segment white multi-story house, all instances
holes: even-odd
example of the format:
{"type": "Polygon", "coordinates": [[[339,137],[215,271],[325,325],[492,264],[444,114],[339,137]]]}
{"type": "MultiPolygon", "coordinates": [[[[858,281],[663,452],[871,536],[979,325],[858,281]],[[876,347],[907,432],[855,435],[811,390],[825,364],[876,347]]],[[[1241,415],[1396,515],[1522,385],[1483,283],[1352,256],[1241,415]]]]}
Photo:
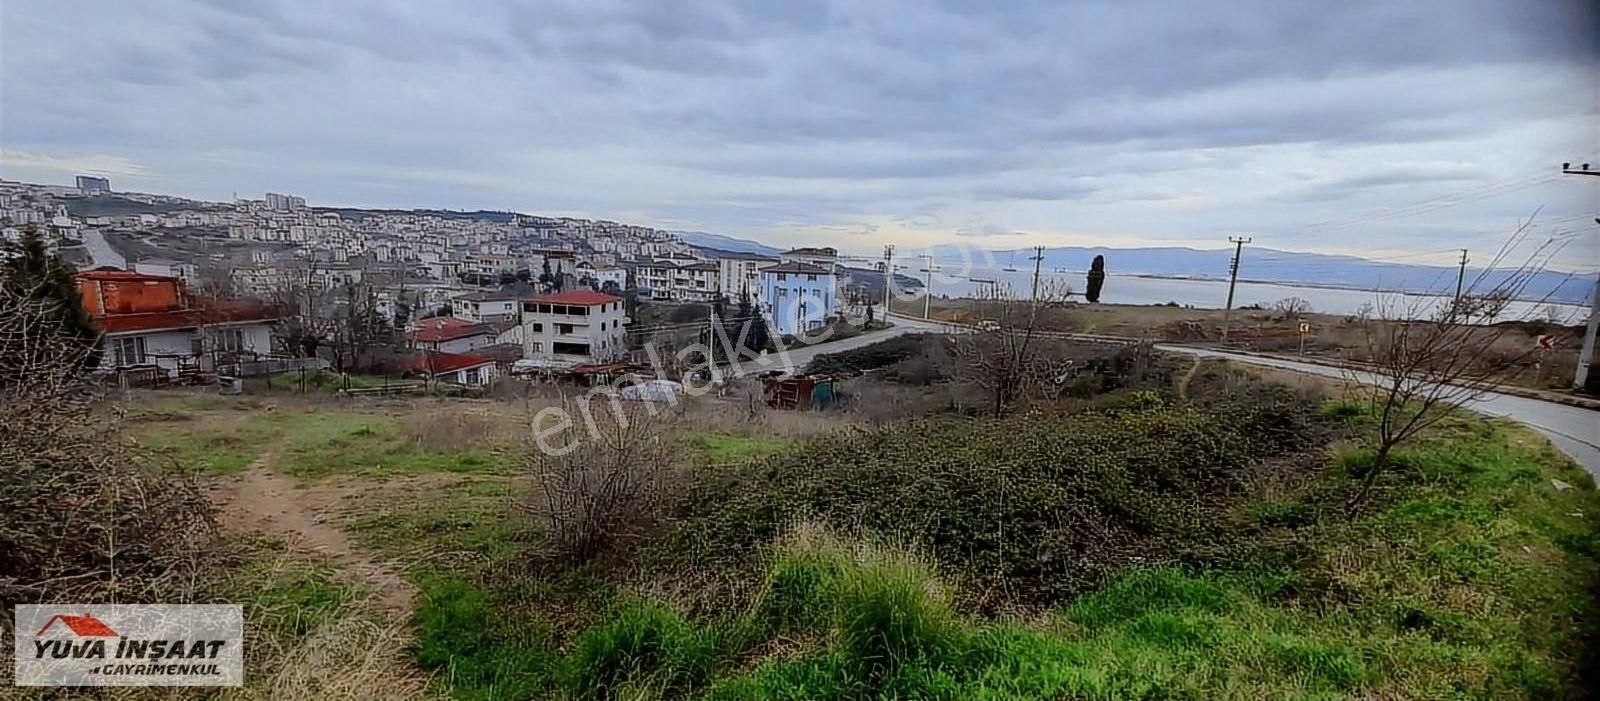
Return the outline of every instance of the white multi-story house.
{"type": "Polygon", "coordinates": [[[617,291],[627,290],[627,272],[624,268],[609,266],[584,268],[579,266],[579,281],[594,285],[595,289],[605,290],[608,285],[613,285],[617,291]]]}
{"type": "Polygon", "coordinates": [[[717,263],[719,270],[719,286],[724,299],[732,304],[737,304],[746,296],[753,308],[760,309],[761,298],[760,269],[779,262],[771,258],[753,257],[731,257],[718,259],[717,263]]]}
{"type": "Polygon", "coordinates": [[[475,322],[498,322],[519,319],[519,296],[513,291],[483,291],[463,295],[450,300],[451,313],[454,317],[475,322]]]}
{"type": "Polygon", "coordinates": [[[626,353],[626,327],[628,322],[621,297],[590,291],[568,291],[534,297],[522,301],[522,323],[524,347],[524,359],[546,367],[556,367],[616,360],[626,353]]]}
{"type": "Polygon", "coordinates": [[[674,272],[673,281],[673,298],[684,301],[709,302],[720,297],[720,271],[717,264],[708,262],[695,262],[678,266],[674,272]]]}
{"type": "Polygon", "coordinates": [[[673,278],[677,265],[669,261],[652,261],[638,265],[636,272],[636,285],[640,292],[640,296],[647,299],[664,300],[672,299],[673,278]]]}
{"type": "Polygon", "coordinates": [[[779,334],[791,336],[823,326],[840,309],[836,274],[830,269],[804,262],[790,261],[760,269],[762,311],[779,334]]]}

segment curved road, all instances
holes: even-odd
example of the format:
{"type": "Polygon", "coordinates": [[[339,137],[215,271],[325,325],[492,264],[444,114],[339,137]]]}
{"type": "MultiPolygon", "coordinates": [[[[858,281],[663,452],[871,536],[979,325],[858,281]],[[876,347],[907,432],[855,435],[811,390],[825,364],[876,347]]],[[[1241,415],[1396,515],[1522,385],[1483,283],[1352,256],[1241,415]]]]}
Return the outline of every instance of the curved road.
{"type": "MultiPolygon", "coordinates": [[[[1488,392],[1466,404],[1466,408],[1487,415],[1512,419],[1543,433],[1561,450],[1570,456],[1600,481],[1600,428],[1600,413],[1589,409],[1493,392],[1488,392]]],[[[1376,384],[1377,378],[1371,373],[1281,359],[1239,354],[1211,349],[1157,343],[1156,349],[1168,352],[1183,353],[1199,357],[1222,359],[1303,373],[1343,379],[1353,379],[1366,384],[1376,384]]]]}
{"type": "MultiPolygon", "coordinates": [[[[1600,411],[1504,394],[1490,392],[1469,403],[1467,407],[1482,414],[1510,419],[1524,424],[1547,436],[1555,446],[1571,457],[1600,481],[1600,411]]],[[[818,354],[853,349],[912,332],[957,333],[965,331],[963,327],[896,316],[894,327],[835,342],[798,348],[788,352],[788,360],[795,367],[802,367],[818,354]]],[[[1323,365],[1172,344],[1155,344],[1158,350],[1201,357],[1221,359],[1303,373],[1373,383],[1372,374],[1323,365]]]]}

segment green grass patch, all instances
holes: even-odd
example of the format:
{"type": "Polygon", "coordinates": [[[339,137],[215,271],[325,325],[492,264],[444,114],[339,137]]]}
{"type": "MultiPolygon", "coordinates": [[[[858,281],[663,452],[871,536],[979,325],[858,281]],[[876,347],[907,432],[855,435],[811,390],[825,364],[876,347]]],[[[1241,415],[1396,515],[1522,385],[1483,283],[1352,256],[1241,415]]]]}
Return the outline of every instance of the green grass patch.
{"type": "Polygon", "coordinates": [[[426,580],[420,588],[419,605],[412,622],[417,634],[414,653],[421,668],[437,675],[436,679],[455,699],[521,699],[541,696],[558,670],[547,628],[527,615],[507,616],[504,601],[498,601],[492,591],[456,578],[439,577],[426,580]]]}
{"type": "Polygon", "coordinates": [[[141,444],[182,467],[220,475],[240,470],[270,450],[274,455],[274,468],[297,477],[313,479],[339,474],[378,476],[447,472],[469,474],[502,474],[512,469],[506,457],[489,449],[437,450],[423,449],[401,431],[396,416],[333,404],[284,407],[265,412],[256,402],[192,395],[139,403],[133,410],[145,419],[134,424],[132,436],[141,444]]]}
{"type": "Polygon", "coordinates": [[[799,444],[795,439],[770,436],[749,436],[721,433],[711,433],[696,436],[691,441],[691,446],[708,460],[715,462],[723,462],[761,458],[794,449],[799,444]]]}
{"type": "Polygon", "coordinates": [[[470,553],[487,563],[497,562],[519,552],[519,529],[512,519],[512,499],[522,496],[505,478],[482,476],[431,489],[406,500],[390,500],[373,505],[351,524],[362,545],[380,553],[399,555],[406,552],[470,553]]]}

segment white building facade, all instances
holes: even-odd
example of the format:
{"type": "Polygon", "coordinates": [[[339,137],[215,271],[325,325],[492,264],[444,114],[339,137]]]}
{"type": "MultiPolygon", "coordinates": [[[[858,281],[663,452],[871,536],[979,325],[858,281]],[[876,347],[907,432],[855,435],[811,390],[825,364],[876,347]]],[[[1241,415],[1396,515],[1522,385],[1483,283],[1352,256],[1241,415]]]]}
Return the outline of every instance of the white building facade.
{"type": "Polygon", "coordinates": [[[571,291],[538,296],[523,301],[521,319],[524,350],[523,359],[548,367],[561,367],[581,364],[613,361],[625,356],[627,318],[621,297],[590,291],[571,291]]]}

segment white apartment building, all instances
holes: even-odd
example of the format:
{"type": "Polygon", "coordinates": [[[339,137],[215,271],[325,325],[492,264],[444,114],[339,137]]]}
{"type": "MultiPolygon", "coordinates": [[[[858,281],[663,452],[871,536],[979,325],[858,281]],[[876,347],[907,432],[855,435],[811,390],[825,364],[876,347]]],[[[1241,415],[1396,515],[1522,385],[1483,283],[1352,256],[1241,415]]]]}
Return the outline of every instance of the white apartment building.
{"type": "Polygon", "coordinates": [[[580,364],[612,361],[622,357],[626,351],[626,326],[628,322],[621,297],[590,291],[570,291],[543,295],[523,300],[521,317],[524,345],[524,359],[548,367],[563,367],[580,364]]]}
{"type": "Polygon", "coordinates": [[[673,298],[683,301],[711,302],[720,296],[720,271],[717,264],[708,262],[697,262],[679,266],[675,269],[673,279],[673,298]]]}
{"type": "Polygon", "coordinates": [[[761,295],[760,269],[778,263],[775,259],[751,256],[752,257],[734,257],[718,259],[717,263],[719,270],[719,286],[723,297],[731,304],[738,304],[742,296],[747,295],[753,308],[760,309],[761,295]]]}
{"type": "Polygon", "coordinates": [[[603,290],[611,283],[619,291],[627,289],[627,271],[621,267],[607,266],[596,267],[586,263],[579,263],[577,274],[580,282],[591,285],[597,289],[603,290]]]}
{"type": "Polygon", "coordinates": [[[463,295],[450,300],[451,313],[453,317],[475,322],[498,322],[519,319],[519,296],[513,292],[505,291],[484,291],[463,295]]]}

